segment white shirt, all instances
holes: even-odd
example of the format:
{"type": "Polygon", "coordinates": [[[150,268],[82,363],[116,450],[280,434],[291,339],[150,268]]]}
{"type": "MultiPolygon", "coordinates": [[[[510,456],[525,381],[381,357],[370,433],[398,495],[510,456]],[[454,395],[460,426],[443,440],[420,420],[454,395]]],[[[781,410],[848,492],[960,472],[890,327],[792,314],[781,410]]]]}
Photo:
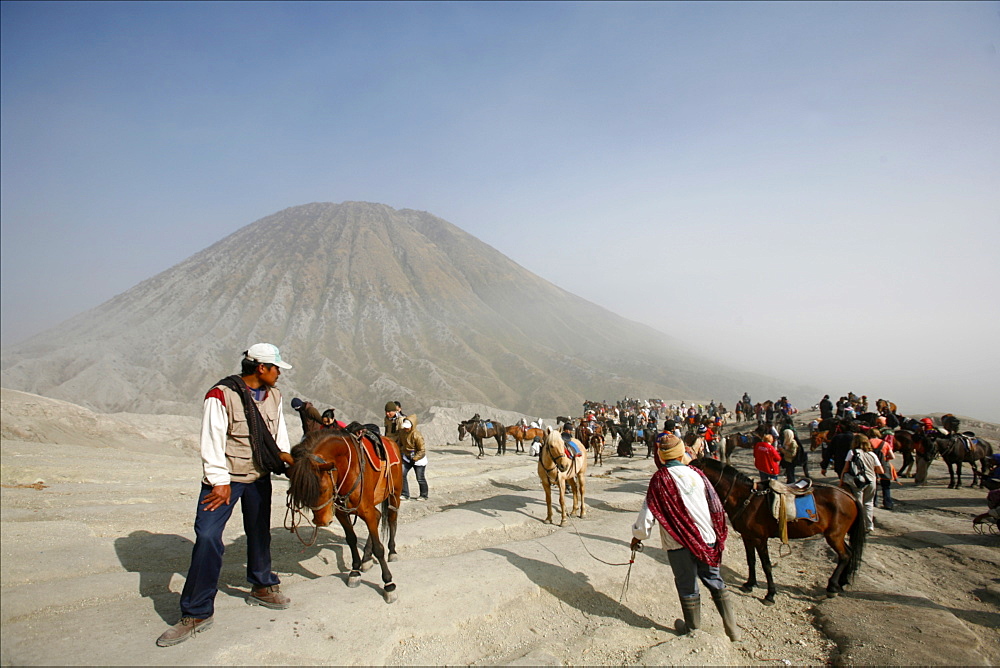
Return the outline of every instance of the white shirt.
{"type": "MultiPolygon", "coordinates": [[[[686,466],[671,466],[667,469],[676,484],[685,507],[694,521],[705,543],[710,545],[716,542],[717,538],[713,527],[705,493],[704,480],[697,472],[686,466]]],[[[633,536],[641,541],[647,540],[651,534],[652,528],[656,521],[645,500],[633,528],[633,536]]],[[[660,529],[661,545],[664,550],[671,550],[684,548],[661,525],[660,529]]]]}

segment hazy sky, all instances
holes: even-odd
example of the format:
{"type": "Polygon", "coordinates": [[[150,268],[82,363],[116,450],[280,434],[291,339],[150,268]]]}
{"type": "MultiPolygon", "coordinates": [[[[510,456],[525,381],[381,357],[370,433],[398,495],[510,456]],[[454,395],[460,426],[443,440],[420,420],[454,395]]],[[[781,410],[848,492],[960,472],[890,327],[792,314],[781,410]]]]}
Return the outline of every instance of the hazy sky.
{"type": "Polygon", "coordinates": [[[727,363],[843,393],[892,398],[904,412],[952,411],[1000,421],[1000,4],[994,3],[364,3],[3,3],[2,10],[2,100],[2,341],[11,344],[101,303],[244,226],[283,208],[315,201],[360,200],[429,211],[472,233],[532,271],[625,317],[651,325],[727,363]]]}

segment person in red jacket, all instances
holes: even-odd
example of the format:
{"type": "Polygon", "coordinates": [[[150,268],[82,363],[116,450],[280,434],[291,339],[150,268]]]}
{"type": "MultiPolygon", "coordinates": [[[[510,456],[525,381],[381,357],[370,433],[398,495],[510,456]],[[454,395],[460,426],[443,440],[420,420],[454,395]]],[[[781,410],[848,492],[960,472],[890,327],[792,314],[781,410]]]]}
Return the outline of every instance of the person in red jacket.
{"type": "Polygon", "coordinates": [[[754,456],[755,466],[759,472],[760,476],[761,482],[766,483],[770,480],[777,480],[780,470],[781,455],[773,445],[774,439],[771,434],[765,434],[760,442],[756,443],[754,447],[754,456]]]}

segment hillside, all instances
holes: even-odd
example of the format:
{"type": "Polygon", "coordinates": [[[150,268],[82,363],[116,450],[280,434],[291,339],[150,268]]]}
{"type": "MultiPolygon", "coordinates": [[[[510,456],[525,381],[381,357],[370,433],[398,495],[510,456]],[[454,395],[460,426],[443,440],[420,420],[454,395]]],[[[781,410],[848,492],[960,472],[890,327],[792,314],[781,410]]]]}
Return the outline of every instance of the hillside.
{"type": "Polygon", "coordinates": [[[577,409],[584,399],[615,399],[624,396],[732,400],[745,390],[761,395],[789,394],[794,389],[765,378],[733,372],[693,355],[667,335],[621,317],[549,283],[457,227],[428,213],[367,203],[349,202],[340,204],[318,203],[290,208],[252,223],[164,272],[41,335],[2,351],[3,386],[72,401],[100,411],[193,414],[204,391],[219,378],[237,371],[240,351],[261,340],[276,343],[295,368],[281,378],[286,396],[300,395],[355,417],[373,417],[388,398],[401,401],[407,410],[424,410],[432,404],[450,401],[487,404],[532,414],[556,414],[577,409]]]}

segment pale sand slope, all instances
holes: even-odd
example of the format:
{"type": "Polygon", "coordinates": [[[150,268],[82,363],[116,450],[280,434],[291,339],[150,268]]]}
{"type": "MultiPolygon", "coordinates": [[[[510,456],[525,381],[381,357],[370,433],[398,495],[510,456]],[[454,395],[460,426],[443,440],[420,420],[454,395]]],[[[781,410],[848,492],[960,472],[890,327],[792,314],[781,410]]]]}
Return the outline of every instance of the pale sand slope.
{"type": "MultiPolygon", "coordinates": [[[[287,481],[275,479],[273,556],[293,608],[279,612],[245,605],[243,528],[236,517],[224,537],[228,546],[213,629],[175,648],[157,648],[154,639],[178,617],[178,601],[193,539],[192,522],[200,468],[195,448],[198,420],[180,417],[94,414],[80,407],[23,393],[2,390],[0,615],[3,637],[0,662],[10,664],[770,664],[783,658],[800,665],[827,662],[993,664],[999,663],[998,538],[973,535],[969,519],[985,508],[981,490],[944,490],[941,462],[931,468],[931,487],[917,490],[909,483],[897,493],[900,511],[879,513],[862,572],[849,594],[830,601],[821,595],[833,563],[822,540],[793,542],[793,554],[777,563],[778,603],[769,609],[760,603],[761,588],[750,595],[734,590],[738,619],[747,631],[744,643],[730,644],[707,595],[703,605],[704,630],[691,637],[677,637],[671,629],[680,612],[666,560],[654,538],[633,566],[626,601],[618,606],[627,567],[602,564],[628,561],[630,529],[653,467],[648,460],[611,457],[588,478],[588,516],[561,528],[541,523],[545,510],[534,459],[521,455],[475,459],[470,445],[430,441],[431,502],[404,504],[399,532],[400,561],[391,564],[400,600],[387,605],[378,592],[378,568],[366,573],[361,587],[349,590],[344,581],[349,556],[339,527],[321,530],[319,544],[308,549],[281,527],[287,481]],[[46,488],[15,487],[42,479],[46,488]]],[[[723,563],[727,581],[737,585],[747,576],[742,544],[732,532],[723,563]]],[[[456,434],[454,421],[477,411],[454,406],[428,421],[427,433],[456,434]]],[[[745,470],[752,468],[743,450],[734,461],[745,470]]]]}

